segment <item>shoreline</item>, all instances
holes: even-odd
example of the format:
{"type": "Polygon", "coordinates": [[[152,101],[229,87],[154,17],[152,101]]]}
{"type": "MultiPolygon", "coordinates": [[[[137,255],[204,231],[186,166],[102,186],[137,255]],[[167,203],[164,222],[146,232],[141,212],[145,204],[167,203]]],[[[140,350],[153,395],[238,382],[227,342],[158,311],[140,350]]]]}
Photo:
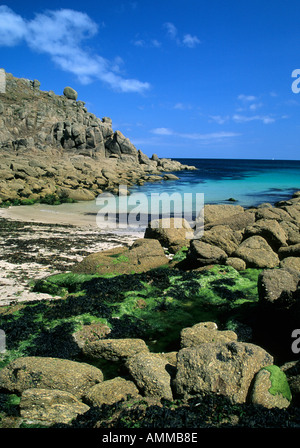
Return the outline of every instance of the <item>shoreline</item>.
{"type": "Polygon", "coordinates": [[[47,294],[36,293],[31,291],[31,285],[33,281],[58,273],[68,272],[74,264],[82,261],[84,257],[94,252],[98,252],[120,246],[129,246],[137,239],[143,237],[144,232],[101,230],[97,227],[95,218],[89,217],[85,218],[70,219],[74,215],[66,214],[61,214],[58,220],[58,214],[41,214],[41,210],[49,207],[39,203],[39,207],[31,206],[16,206],[9,209],[0,209],[0,307],[25,302],[40,300],[54,300],[58,298],[47,294]]]}
{"type": "Polygon", "coordinates": [[[88,214],[85,215],[81,214],[80,216],[72,211],[70,206],[74,206],[76,204],[62,204],[58,205],[37,204],[27,205],[9,206],[8,208],[0,208],[0,218],[8,219],[16,221],[59,225],[66,225],[78,227],[88,227],[97,228],[95,217],[88,214]]]}
{"type": "MultiPolygon", "coordinates": [[[[76,203],[55,205],[39,204],[19,206],[12,206],[8,208],[0,208],[0,306],[15,304],[19,302],[48,299],[55,301],[56,297],[31,292],[32,281],[54,274],[70,271],[73,265],[83,260],[87,255],[120,246],[131,246],[138,238],[144,238],[145,230],[142,226],[138,229],[128,228],[108,228],[102,229],[97,226],[96,217],[97,213],[92,210],[90,201],[85,201],[86,209],[81,203],[78,209],[76,203]]],[[[298,202],[299,192],[294,199],[298,202]]]]}

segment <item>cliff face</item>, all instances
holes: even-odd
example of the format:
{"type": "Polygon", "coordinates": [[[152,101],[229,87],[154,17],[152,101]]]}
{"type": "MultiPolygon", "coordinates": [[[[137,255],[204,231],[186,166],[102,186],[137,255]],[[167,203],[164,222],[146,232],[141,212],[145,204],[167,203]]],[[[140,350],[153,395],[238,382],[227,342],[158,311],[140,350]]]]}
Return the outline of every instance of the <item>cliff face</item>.
{"type": "Polygon", "coordinates": [[[13,201],[32,202],[48,197],[81,200],[91,200],[104,191],[117,191],[119,185],[129,185],[158,180],[163,172],[193,168],[168,159],[160,159],[155,155],[150,159],[133,145],[121,132],[112,130],[112,121],[107,116],[101,119],[88,112],[84,102],[77,100],[77,93],[70,88],[66,88],[63,95],[59,96],[52,91],[41,91],[39,81],[16,78],[6,72],[6,91],[0,94],[0,202],[13,201]]]}

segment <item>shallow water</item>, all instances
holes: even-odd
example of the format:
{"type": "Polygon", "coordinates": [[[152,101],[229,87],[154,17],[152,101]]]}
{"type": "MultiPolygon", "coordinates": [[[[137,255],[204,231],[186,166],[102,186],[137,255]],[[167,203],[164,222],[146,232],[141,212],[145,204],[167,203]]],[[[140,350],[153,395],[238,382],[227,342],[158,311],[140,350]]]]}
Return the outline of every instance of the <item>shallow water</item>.
{"type": "Polygon", "coordinates": [[[220,203],[227,203],[229,198],[233,198],[237,201],[236,203],[244,207],[256,206],[264,202],[268,202],[272,204],[276,202],[290,197],[295,191],[300,189],[300,161],[256,160],[210,159],[178,159],[181,163],[195,166],[199,169],[196,171],[183,171],[175,174],[180,177],[180,181],[169,181],[162,184],[145,185],[137,188],[133,191],[145,192],[148,194],[155,192],[165,191],[169,193],[177,192],[182,193],[203,193],[205,204],[220,203]]]}
{"type": "Polygon", "coordinates": [[[174,172],[180,179],[157,182],[150,182],[130,189],[130,195],[119,198],[111,195],[108,201],[102,195],[97,200],[72,204],[63,204],[56,206],[37,204],[30,206],[18,206],[2,212],[2,216],[17,219],[50,223],[70,224],[82,226],[89,226],[116,231],[116,221],[118,230],[122,232],[139,232],[144,230],[149,220],[162,215],[168,216],[170,206],[171,215],[185,216],[190,223],[198,214],[204,204],[231,203],[245,207],[256,206],[265,202],[274,204],[278,201],[290,198],[296,190],[300,190],[300,161],[253,160],[207,159],[178,159],[181,163],[196,166],[198,170],[174,172]],[[162,199],[164,193],[167,198],[167,202],[161,201],[157,209],[157,198],[162,199]],[[128,215],[133,222],[128,226],[128,215]],[[231,197],[235,202],[228,201],[231,197]],[[109,220],[104,217],[107,213],[109,220]],[[173,195],[174,202],[171,201],[173,195]]]}

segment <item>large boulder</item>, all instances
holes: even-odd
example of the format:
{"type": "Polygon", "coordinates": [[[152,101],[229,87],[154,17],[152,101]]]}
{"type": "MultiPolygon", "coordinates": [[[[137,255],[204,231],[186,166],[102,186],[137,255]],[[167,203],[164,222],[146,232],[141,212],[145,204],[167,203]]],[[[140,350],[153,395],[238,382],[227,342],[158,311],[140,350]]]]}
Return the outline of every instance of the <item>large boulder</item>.
{"type": "Polygon", "coordinates": [[[85,396],[85,400],[89,405],[94,406],[100,406],[103,404],[112,404],[125,399],[129,395],[134,398],[140,397],[138,388],[136,386],[133,382],[120,377],[115,377],[115,378],[108,380],[102,382],[92,387],[85,396]]]}
{"type": "Polygon", "coordinates": [[[92,342],[88,342],[84,345],[83,349],[83,353],[87,356],[91,358],[102,358],[111,361],[124,361],[140,352],[149,350],[146,344],[142,339],[137,339],[127,338],[125,339],[105,339],[92,342]]]}
{"type": "Polygon", "coordinates": [[[73,189],[64,187],[58,189],[58,193],[62,196],[66,198],[68,198],[74,201],[91,201],[95,199],[95,193],[92,192],[85,188],[81,188],[73,189]]]}
{"type": "Polygon", "coordinates": [[[292,245],[300,243],[300,227],[295,223],[287,221],[282,221],[281,220],[280,225],[284,230],[287,236],[287,243],[288,245],[292,245]]]}
{"type": "Polygon", "coordinates": [[[66,98],[73,100],[77,100],[78,93],[72,88],[68,86],[64,88],[63,93],[66,98]]]}
{"type": "Polygon", "coordinates": [[[156,239],[160,242],[162,246],[168,248],[170,252],[175,253],[179,250],[185,246],[189,246],[191,239],[193,235],[193,231],[190,225],[185,219],[181,218],[163,218],[150,221],[146,229],[144,237],[148,239],[156,239]]]}
{"type": "Polygon", "coordinates": [[[281,260],[287,257],[300,257],[300,243],[292,245],[291,245],[287,247],[281,247],[278,252],[279,257],[281,260]]]}
{"type": "Polygon", "coordinates": [[[256,374],[250,396],[250,401],[254,404],[263,406],[268,409],[277,408],[283,409],[288,407],[290,405],[292,397],[291,392],[286,375],[279,367],[274,365],[264,367],[256,374]]]}
{"type": "Polygon", "coordinates": [[[89,410],[89,406],[79,401],[75,396],[68,392],[59,390],[39,389],[27,389],[22,394],[20,405],[20,413],[21,417],[27,420],[32,424],[34,422],[49,425],[57,423],[69,423],[79,415],[83,414],[89,410]]]}
{"type": "Polygon", "coordinates": [[[243,237],[242,232],[232,230],[229,226],[225,225],[218,225],[213,227],[209,230],[205,230],[203,237],[202,236],[201,241],[218,247],[226,252],[230,256],[237,248],[241,242],[243,237]]]}
{"type": "Polygon", "coordinates": [[[240,206],[236,205],[228,204],[208,204],[204,206],[204,224],[217,223],[221,224],[222,220],[240,213],[244,213],[244,208],[240,206]]]}
{"type": "Polygon", "coordinates": [[[226,252],[218,247],[209,244],[198,240],[191,240],[190,247],[187,255],[186,262],[194,268],[205,266],[213,264],[224,264],[228,256],[227,256],[226,252]]]}
{"type": "Polygon", "coordinates": [[[272,249],[265,239],[260,236],[256,235],[248,238],[242,242],[238,248],[234,253],[234,256],[243,259],[246,263],[247,268],[273,268],[279,266],[279,260],[278,256],[272,249]]]}
{"type": "Polygon", "coordinates": [[[297,281],[291,273],[281,267],[280,269],[268,269],[263,271],[259,274],[258,281],[258,289],[259,299],[262,304],[272,304],[276,303],[278,305],[289,306],[293,301],[293,294],[297,288],[297,281]]]}
{"type": "Polygon", "coordinates": [[[244,237],[247,238],[256,235],[263,237],[273,249],[276,252],[281,246],[287,246],[287,236],[285,231],[277,221],[273,219],[262,219],[257,221],[251,226],[246,227],[244,233],[244,237]]]}
{"type": "Polygon", "coordinates": [[[279,208],[273,207],[266,207],[262,208],[258,208],[255,213],[256,219],[256,220],[265,219],[273,219],[279,221],[290,222],[294,220],[291,217],[286,211],[279,208]]]}
{"type": "Polygon", "coordinates": [[[217,325],[213,322],[201,322],[190,327],[184,328],[181,332],[180,336],[181,340],[181,348],[198,346],[200,344],[214,342],[228,342],[237,341],[237,334],[230,330],[224,330],[222,331],[218,330],[217,325]]]}
{"type": "Polygon", "coordinates": [[[136,147],[131,143],[129,139],[124,136],[120,131],[115,131],[113,135],[113,136],[108,139],[107,140],[105,144],[106,150],[106,154],[109,158],[110,157],[114,155],[117,156],[121,157],[121,154],[127,155],[131,155],[132,156],[138,161],[138,153],[136,147]]]}
{"type": "Polygon", "coordinates": [[[228,343],[206,343],[193,347],[181,349],[178,353],[177,366],[177,374],[174,383],[176,391],[181,397],[188,398],[194,396],[195,394],[212,393],[223,395],[229,397],[233,402],[240,403],[246,402],[250,386],[255,375],[262,367],[273,364],[273,357],[260,347],[250,343],[234,342],[228,343]]]}
{"type": "Polygon", "coordinates": [[[85,363],[56,358],[42,357],[22,357],[15,360],[10,363],[0,371],[0,388],[12,392],[21,393],[28,389],[36,388],[43,389],[56,389],[68,392],[79,398],[92,386],[103,381],[103,375],[101,370],[85,363]]]}
{"type": "Polygon", "coordinates": [[[144,272],[158,267],[167,264],[169,260],[166,256],[162,247],[158,240],[142,239],[137,239],[129,249],[124,247],[119,247],[96,253],[86,256],[81,262],[74,266],[72,270],[75,273],[96,274],[128,274],[144,272]]]}
{"type": "Polygon", "coordinates": [[[296,280],[296,281],[300,281],[300,257],[287,257],[280,261],[280,268],[282,268],[289,272],[296,280]]]}
{"type": "Polygon", "coordinates": [[[141,352],[127,360],[126,366],[138,387],[142,395],[150,397],[161,398],[172,400],[173,396],[171,386],[171,375],[167,372],[166,367],[169,363],[167,359],[159,354],[145,352],[141,352]]]}

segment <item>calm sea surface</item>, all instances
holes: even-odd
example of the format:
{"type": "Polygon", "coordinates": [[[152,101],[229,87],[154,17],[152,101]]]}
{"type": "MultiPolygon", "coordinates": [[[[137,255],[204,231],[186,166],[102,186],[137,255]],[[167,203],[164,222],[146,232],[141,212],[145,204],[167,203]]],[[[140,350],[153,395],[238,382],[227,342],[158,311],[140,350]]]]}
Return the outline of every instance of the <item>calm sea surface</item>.
{"type": "MultiPolygon", "coordinates": [[[[152,215],[153,205],[152,198],[161,196],[164,192],[168,198],[175,193],[176,200],[170,205],[172,214],[172,205],[182,201],[181,206],[186,208],[193,213],[193,220],[200,210],[196,198],[200,196],[204,204],[232,203],[246,207],[256,206],[262,203],[269,203],[274,204],[278,201],[290,198],[294,192],[300,190],[300,161],[258,160],[204,159],[176,159],[184,164],[196,166],[198,169],[194,171],[186,171],[174,172],[180,180],[171,180],[153,183],[153,182],[146,183],[142,186],[136,186],[130,190],[131,194],[120,199],[114,197],[112,206],[103,207],[104,203],[99,205],[99,200],[54,206],[36,205],[39,209],[38,214],[57,216],[62,213],[67,215],[71,221],[82,217],[95,223],[100,211],[104,215],[104,210],[109,213],[110,219],[116,220],[111,213],[114,209],[124,217],[128,215],[122,211],[121,201],[128,201],[128,207],[124,209],[129,211],[133,217],[139,213],[143,218],[139,225],[142,229],[150,219],[157,217],[152,215]],[[231,197],[236,202],[228,202],[231,197]]],[[[162,205],[162,213],[168,215],[165,205],[162,205]]],[[[175,210],[175,215],[183,215],[189,220],[185,214],[175,210]]],[[[31,206],[32,212],[35,206],[31,206]]]]}
{"type": "Polygon", "coordinates": [[[300,190],[300,161],[260,160],[206,159],[176,159],[185,164],[192,165],[197,167],[198,171],[183,171],[175,173],[181,179],[177,181],[170,181],[157,184],[146,184],[133,190],[149,194],[154,193],[159,193],[163,191],[170,193],[174,192],[185,193],[203,193],[205,203],[227,203],[229,198],[235,198],[237,204],[247,207],[255,206],[261,203],[267,202],[274,204],[275,202],[289,198],[295,191],[300,190]]]}

